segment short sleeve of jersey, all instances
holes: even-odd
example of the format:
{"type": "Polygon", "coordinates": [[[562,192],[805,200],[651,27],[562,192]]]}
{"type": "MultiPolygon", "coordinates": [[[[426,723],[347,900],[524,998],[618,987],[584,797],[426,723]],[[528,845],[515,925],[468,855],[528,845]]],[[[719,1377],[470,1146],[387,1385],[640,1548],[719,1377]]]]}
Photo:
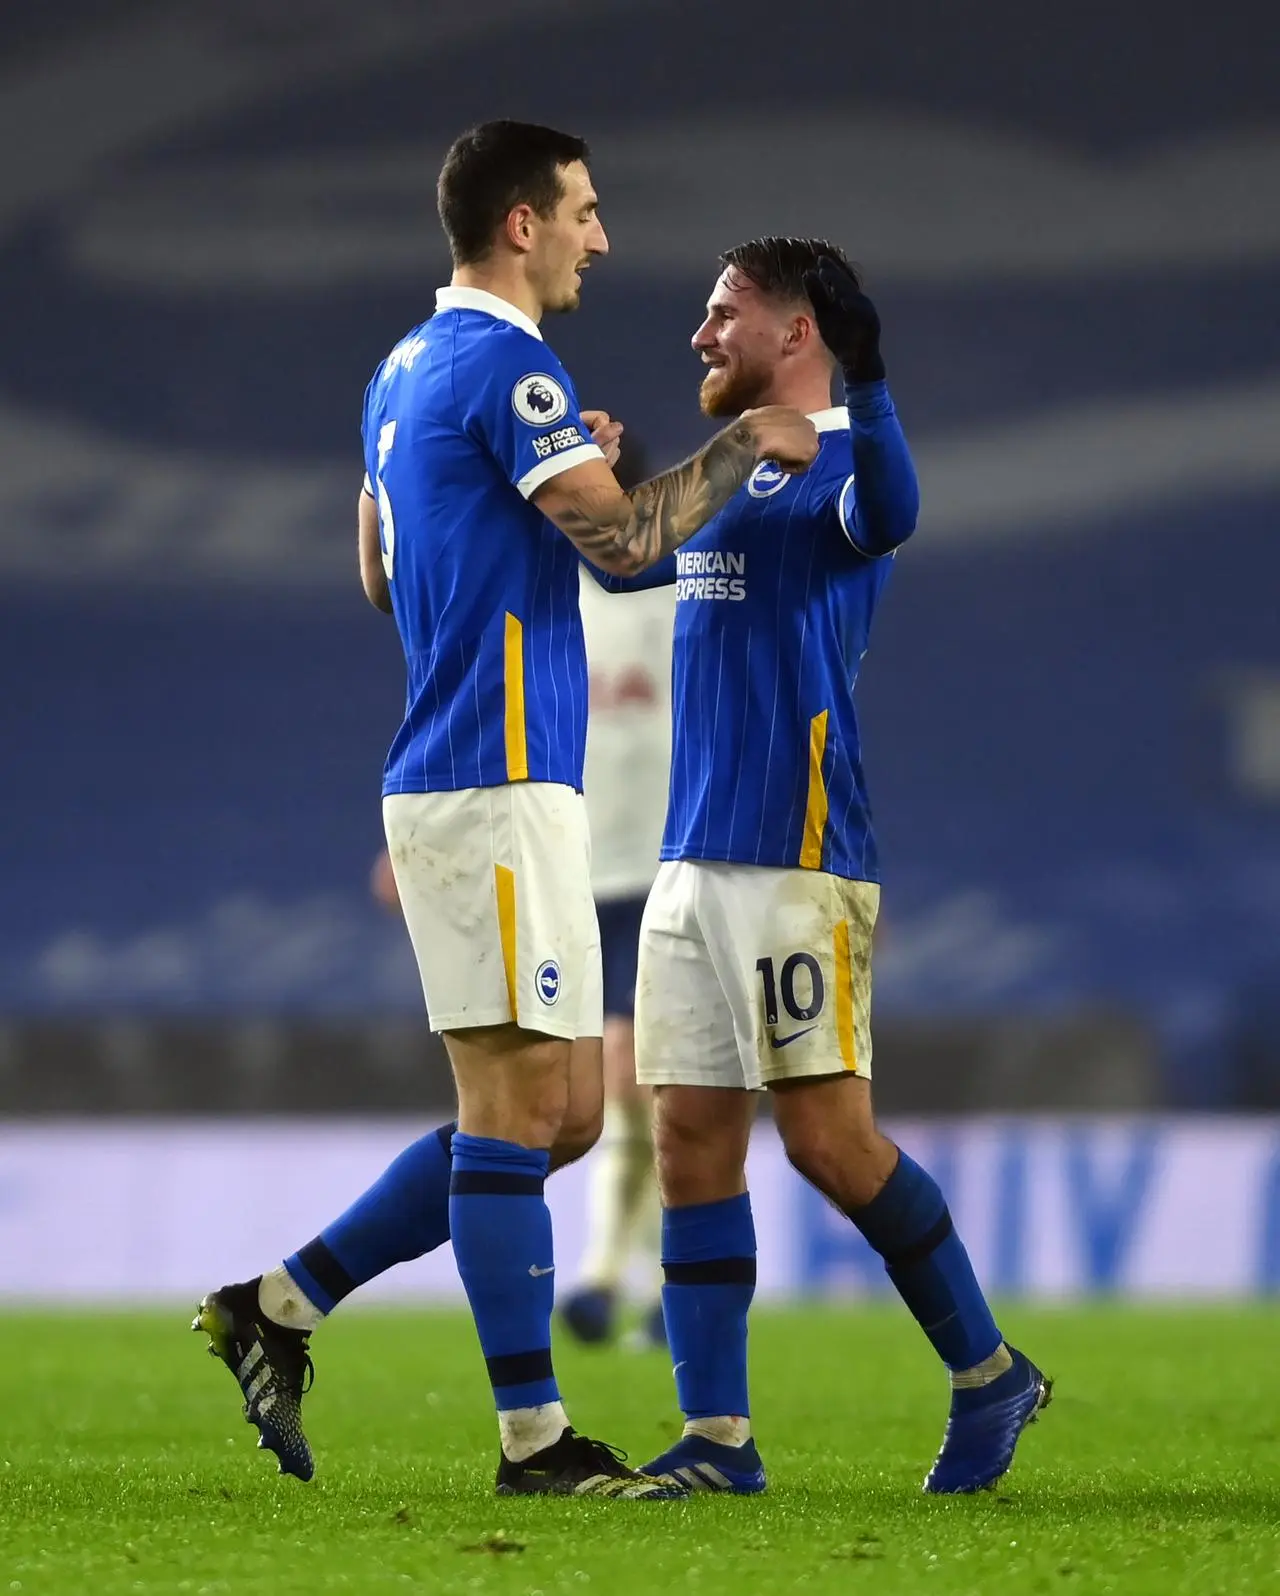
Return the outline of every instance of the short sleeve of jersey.
{"type": "Polygon", "coordinates": [[[603,456],[582,419],[576,394],[567,373],[549,347],[516,327],[500,327],[478,340],[454,369],[455,389],[466,432],[484,443],[512,483],[527,500],[542,483],[575,466],[603,456]]]}

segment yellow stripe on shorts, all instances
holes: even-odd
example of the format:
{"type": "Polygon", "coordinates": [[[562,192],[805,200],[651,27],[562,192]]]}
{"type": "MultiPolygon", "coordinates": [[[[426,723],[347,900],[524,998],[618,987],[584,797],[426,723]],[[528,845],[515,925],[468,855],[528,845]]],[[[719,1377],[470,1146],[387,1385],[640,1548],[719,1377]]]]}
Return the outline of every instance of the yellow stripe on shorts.
{"type": "Polygon", "coordinates": [[[823,838],[828,816],[828,800],[822,768],[829,711],[824,710],[810,721],[808,790],[805,813],[803,839],[799,859],[800,868],[818,870],[822,866],[823,838]]]}
{"type": "Polygon", "coordinates": [[[835,1017],[838,1045],[844,1069],[855,1072],[857,1068],[852,968],[849,922],[841,919],[835,926],[833,932],[835,982],[835,1017]]]}
{"type": "Polygon", "coordinates": [[[500,944],[512,1021],[518,1021],[516,981],[517,977],[517,933],[515,880],[513,870],[495,863],[494,869],[500,944]]]}
{"type": "Polygon", "coordinates": [[[523,627],[519,619],[507,611],[504,637],[505,745],[508,782],[528,780],[524,678],[523,627]]]}

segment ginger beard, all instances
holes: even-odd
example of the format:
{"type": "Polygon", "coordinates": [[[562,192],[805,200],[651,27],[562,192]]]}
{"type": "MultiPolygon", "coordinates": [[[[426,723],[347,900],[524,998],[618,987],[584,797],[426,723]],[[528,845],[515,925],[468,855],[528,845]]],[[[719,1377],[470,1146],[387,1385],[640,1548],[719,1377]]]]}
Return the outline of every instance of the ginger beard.
{"type": "Polygon", "coordinates": [[[757,406],[770,381],[770,372],[762,365],[749,364],[740,357],[737,361],[709,368],[700,386],[699,400],[701,412],[709,418],[731,418],[757,406]]]}

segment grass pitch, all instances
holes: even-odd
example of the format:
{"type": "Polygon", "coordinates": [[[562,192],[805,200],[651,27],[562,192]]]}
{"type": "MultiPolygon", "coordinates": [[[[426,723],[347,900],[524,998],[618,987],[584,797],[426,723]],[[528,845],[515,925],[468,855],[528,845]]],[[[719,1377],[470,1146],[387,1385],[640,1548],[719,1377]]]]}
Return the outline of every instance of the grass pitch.
{"type": "MultiPolygon", "coordinates": [[[[767,1497],[665,1504],[500,1500],[491,1495],[496,1441],[483,1369],[469,1322],[461,1315],[347,1311],[315,1336],[318,1382],[306,1408],[319,1471],[309,1487],[278,1477],[241,1418],[233,1379],[186,1330],[190,1306],[169,1313],[0,1316],[0,1593],[287,1593],[424,1591],[532,1596],[651,1593],[1001,1593],[1231,1596],[1280,1590],[1280,1322],[1272,1311],[1009,1311],[1005,1327],[1058,1381],[1053,1406],[1024,1438],[1014,1469],[996,1492],[969,1499],[927,1500],[918,1488],[940,1438],[947,1392],[920,1336],[897,1307],[760,1312],[753,1321],[754,1422],[772,1482],[767,1497]]],[[[640,1462],[677,1433],[671,1374],[661,1356],[579,1350],[561,1342],[556,1361],[577,1426],[626,1446],[640,1462]]]]}

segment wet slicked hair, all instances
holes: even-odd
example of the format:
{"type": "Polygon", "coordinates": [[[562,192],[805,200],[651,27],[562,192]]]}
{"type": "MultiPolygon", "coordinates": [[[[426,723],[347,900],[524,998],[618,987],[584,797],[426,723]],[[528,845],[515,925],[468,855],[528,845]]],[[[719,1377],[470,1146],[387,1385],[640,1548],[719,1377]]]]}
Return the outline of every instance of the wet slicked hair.
{"type": "Polygon", "coordinates": [[[719,256],[722,268],[733,268],[767,295],[781,300],[807,302],[808,298],[804,283],[804,273],[815,268],[821,256],[829,256],[848,267],[861,282],[860,275],[841,248],[825,239],[765,236],[738,245],[719,256]]]}
{"type": "Polygon", "coordinates": [[[498,232],[512,208],[525,203],[540,217],[550,218],[564,193],[559,168],[590,157],[585,140],[547,127],[508,120],[496,120],[477,125],[458,137],[450,148],[439,175],[437,190],[438,210],[455,265],[475,264],[489,255],[498,232]]]}

